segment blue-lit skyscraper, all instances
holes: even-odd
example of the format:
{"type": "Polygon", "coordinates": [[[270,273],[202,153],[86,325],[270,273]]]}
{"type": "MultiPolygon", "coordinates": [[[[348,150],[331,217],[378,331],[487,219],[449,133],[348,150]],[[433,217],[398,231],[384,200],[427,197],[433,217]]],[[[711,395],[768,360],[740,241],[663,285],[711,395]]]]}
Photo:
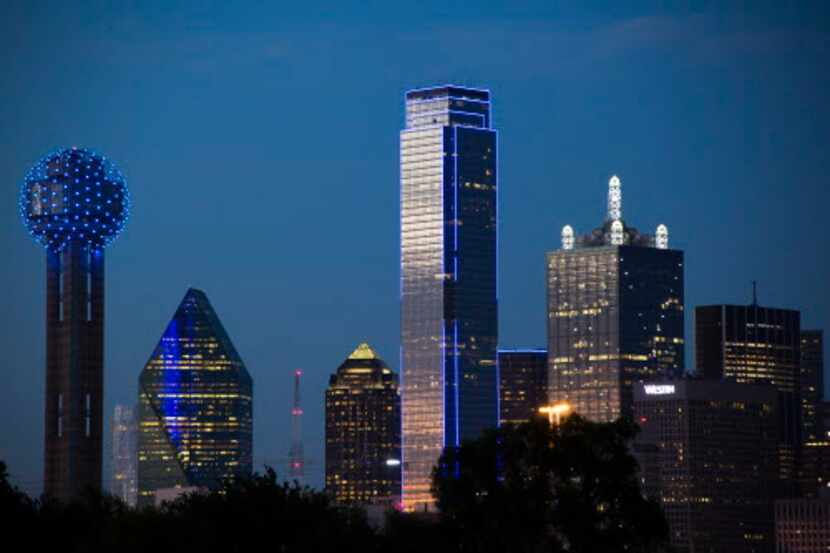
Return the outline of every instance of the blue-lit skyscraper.
{"type": "Polygon", "coordinates": [[[141,373],[139,381],[138,506],[154,505],[157,490],[176,488],[198,488],[217,489],[226,478],[250,475],[252,468],[252,379],[204,292],[194,289],[189,289],[141,373]]]}
{"type": "Polygon", "coordinates": [[[433,505],[430,489],[431,472],[444,448],[478,436],[485,429],[498,425],[497,344],[497,132],[491,127],[490,92],[452,85],[411,91],[406,94],[406,127],[401,133],[401,353],[402,377],[403,507],[408,510],[421,510],[433,505]]]}

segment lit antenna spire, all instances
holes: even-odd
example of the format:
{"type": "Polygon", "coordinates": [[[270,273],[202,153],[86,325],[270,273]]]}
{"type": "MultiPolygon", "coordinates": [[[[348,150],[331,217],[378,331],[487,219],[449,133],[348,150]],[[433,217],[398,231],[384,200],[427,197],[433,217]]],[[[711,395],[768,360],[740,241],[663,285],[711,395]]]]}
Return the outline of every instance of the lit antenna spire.
{"type": "Polygon", "coordinates": [[[562,244],[562,249],[567,250],[572,250],[574,246],[574,232],[573,228],[569,225],[565,225],[562,230],[561,234],[562,244]]]}
{"type": "Polygon", "coordinates": [[[623,223],[619,220],[614,220],[611,225],[611,245],[624,245],[624,228],[623,223]]]}
{"type": "Polygon", "coordinates": [[[300,379],[302,375],[302,370],[298,369],[294,371],[294,391],[293,406],[291,411],[292,429],[292,438],[289,453],[289,476],[292,481],[295,480],[301,484],[304,482],[304,456],[302,436],[302,419],[303,411],[300,404],[300,379]]]}
{"type": "Polygon", "coordinates": [[[615,221],[622,219],[622,204],[621,181],[615,174],[609,179],[608,202],[608,209],[607,220],[615,221]]]}
{"type": "Polygon", "coordinates": [[[668,242],[669,238],[667,226],[663,224],[659,224],[656,230],[655,237],[655,245],[657,249],[668,249],[668,242]]]}

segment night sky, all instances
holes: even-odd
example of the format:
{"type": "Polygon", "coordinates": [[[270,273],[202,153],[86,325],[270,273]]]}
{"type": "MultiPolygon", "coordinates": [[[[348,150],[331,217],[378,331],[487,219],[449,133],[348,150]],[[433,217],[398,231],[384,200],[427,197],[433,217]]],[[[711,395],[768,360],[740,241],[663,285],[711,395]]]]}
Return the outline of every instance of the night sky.
{"type": "MultiPolygon", "coordinates": [[[[659,222],[669,226],[671,246],[686,251],[687,367],[693,364],[692,307],[703,303],[749,303],[753,278],[758,281],[761,304],[802,309],[802,327],[828,328],[830,226],[830,19],[821,6],[719,11],[709,6],[677,11],[595,4],[591,9],[552,9],[547,1],[519,10],[506,1],[487,8],[457,3],[302,3],[303,12],[270,2],[204,8],[187,5],[108,7],[106,2],[68,3],[5,2],[0,20],[0,247],[5,256],[0,275],[0,371],[0,458],[8,462],[13,481],[32,494],[42,489],[45,254],[28,236],[17,215],[17,190],[27,167],[56,146],[93,146],[120,164],[132,192],[133,210],[126,232],[106,251],[106,442],[113,405],[136,402],[139,373],[189,285],[205,290],[255,380],[255,467],[267,462],[281,468],[289,447],[291,371],[303,368],[304,435],[310,485],[321,486],[323,470],[323,394],[330,374],[360,341],[368,341],[393,368],[399,369],[398,134],[403,124],[403,93],[410,88],[449,83],[490,88],[500,140],[500,330],[502,346],[545,345],[544,252],[557,247],[563,224],[585,233],[602,222],[609,175],[621,176],[626,223],[651,233],[659,222]]],[[[105,485],[109,476],[109,442],[105,447],[105,485]]]]}

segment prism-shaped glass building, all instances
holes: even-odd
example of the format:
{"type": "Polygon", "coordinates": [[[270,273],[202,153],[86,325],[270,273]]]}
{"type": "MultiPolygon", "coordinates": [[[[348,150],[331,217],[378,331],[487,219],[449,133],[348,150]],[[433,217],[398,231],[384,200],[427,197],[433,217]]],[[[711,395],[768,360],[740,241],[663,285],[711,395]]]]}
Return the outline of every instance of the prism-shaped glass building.
{"type": "Polygon", "coordinates": [[[404,510],[421,510],[434,504],[430,491],[431,472],[445,446],[456,446],[498,423],[497,330],[497,134],[491,123],[491,99],[489,91],[451,85],[406,92],[406,128],[400,133],[401,194],[401,338],[403,477],[402,492],[404,510]]]}
{"type": "Polygon", "coordinates": [[[139,379],[139,483],[138,506],[154,505],[157,490],[175,488],[219,488],[225,479],[250,475],[252,468],[252,379],[204,292],[191,288],[187,292],[144,368],[139,379]]]}

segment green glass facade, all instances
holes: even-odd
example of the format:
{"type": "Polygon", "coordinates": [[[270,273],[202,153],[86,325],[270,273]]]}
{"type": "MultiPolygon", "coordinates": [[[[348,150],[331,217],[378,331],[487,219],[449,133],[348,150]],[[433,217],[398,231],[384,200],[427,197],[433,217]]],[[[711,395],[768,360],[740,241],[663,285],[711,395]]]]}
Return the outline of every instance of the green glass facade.
{"type": "Polygon", "coordinates": [[[252,468],[252,379],[203,291],[189,289],[142,372],[139,381],[138,506],[153,505],[157,490],[190,487],[217,489],[226,478],[250,475],[252,468]]]}

